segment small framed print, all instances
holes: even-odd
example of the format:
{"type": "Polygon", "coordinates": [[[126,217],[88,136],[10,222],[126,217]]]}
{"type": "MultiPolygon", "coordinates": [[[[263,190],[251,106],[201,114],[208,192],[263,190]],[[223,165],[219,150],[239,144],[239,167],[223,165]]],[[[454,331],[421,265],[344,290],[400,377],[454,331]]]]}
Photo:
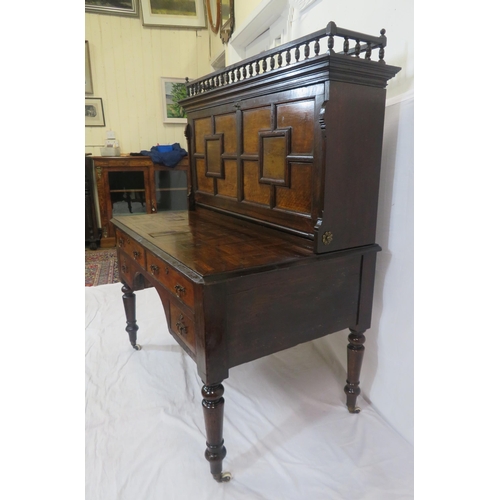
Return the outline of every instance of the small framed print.
{"type": "Polygon", "coordinates": [[[176,78],[162,77],[161,80],[162,104],[163,108],[163,123],[187,123],[186,114],[184,110],[177,102],[187,97],[186,80],[181,78],[176,78]]]}
{"type": "Polygon", "coordinates": [[[105,126],[105,121],[103,107],[102,98],[85,98],[85,126],[105,126]]]}

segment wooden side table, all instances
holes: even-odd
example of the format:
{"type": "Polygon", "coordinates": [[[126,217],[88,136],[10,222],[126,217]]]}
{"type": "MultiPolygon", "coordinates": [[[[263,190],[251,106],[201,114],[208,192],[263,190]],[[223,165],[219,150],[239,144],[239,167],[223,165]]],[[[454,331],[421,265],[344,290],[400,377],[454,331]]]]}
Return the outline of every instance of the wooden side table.
{"type": "MultiPolygon", "coordinates": [[[[187,170],[188,163],[186,157],[175,167],[170,167],[154,164],[149,156],[122,156],[118,157],[92,157],[94,165],[98,196],[98,200],[102,233],[100,243],[101,248],[115,247],[116,241],[114,226],[110,222],[114,215],[141,214],[139,213],[152,214],[157,213],[157,189],[161,189],[156,185],[155,177],[161,178],[155,172],[187,170]]],[[[176,190],[180,188],[165,188],[164,191],[176,190]]],[[[187,183],[185,189],[187,199],[187,183]]]]}

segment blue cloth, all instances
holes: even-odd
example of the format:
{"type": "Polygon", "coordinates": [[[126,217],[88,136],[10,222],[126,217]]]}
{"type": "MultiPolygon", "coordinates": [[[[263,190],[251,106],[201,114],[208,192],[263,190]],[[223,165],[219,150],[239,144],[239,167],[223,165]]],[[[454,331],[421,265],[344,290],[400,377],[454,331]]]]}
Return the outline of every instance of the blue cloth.
{"type": "Polygon", "coordinates": [[[187,156],[188,153],[182,148],[181,148],[179,143],[173,143],[172,146],[172,151],[162,153],[158,151],[156,146],[153,146],[150,151],[144,150],[141,151],[140,154],[146,156],[150,156],[153,163],[161,164],[170,167],[174,167],[180,162],[183,157],[187,156]]]}

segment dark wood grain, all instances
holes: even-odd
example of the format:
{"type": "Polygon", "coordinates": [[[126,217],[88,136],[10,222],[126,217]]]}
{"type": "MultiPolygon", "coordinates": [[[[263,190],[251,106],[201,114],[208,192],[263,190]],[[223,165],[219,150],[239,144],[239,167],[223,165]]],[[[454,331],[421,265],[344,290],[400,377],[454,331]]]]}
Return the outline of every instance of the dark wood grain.
{"type": "Polygon", "coordinates": [[[137,326],[132,292],[146,286],[155,286],[160,296],[170,333],[196,363],[199,376],[203,382],[202,400],[207,436],[206,457],[215,480],[222,481],[229,479],[221,470],[226,451],[223,438],[224,381],[233,367],[341,330],[350,329],[347,351],[348,363],[345,391],[348,410],[356,414],[366,329],[370,328],[377,251],[375,236],[385,102],[385,85],[400,69],[371,60],[372,50],[385,48],[386,36],[375,37],[345,30],[330,22],[327,29],[246,61],[188,85],[189,97],[181,102],[189,117],[185,133],[189,149],[189,211],[115,217],[112,222],[117,234],[118,253],[130,341],[136,346],[137,326]],[[334,42],[339,37],[347,39],[342,53],[335,52],[334,42]],[[318,39],[326,36],[328,52],[320,56],[318,39]]]}

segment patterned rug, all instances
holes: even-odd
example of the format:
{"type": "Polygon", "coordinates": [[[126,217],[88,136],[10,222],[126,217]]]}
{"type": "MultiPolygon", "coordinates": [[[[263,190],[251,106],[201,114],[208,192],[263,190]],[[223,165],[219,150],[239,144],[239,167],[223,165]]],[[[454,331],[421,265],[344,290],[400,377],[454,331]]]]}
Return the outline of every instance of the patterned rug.
{"type": "Polygon", "coordinates": [[[106,284],[119,283],[116,248],[111,248],[109,249],[85,250],[85,286],[96,286],[106,284]]]}

